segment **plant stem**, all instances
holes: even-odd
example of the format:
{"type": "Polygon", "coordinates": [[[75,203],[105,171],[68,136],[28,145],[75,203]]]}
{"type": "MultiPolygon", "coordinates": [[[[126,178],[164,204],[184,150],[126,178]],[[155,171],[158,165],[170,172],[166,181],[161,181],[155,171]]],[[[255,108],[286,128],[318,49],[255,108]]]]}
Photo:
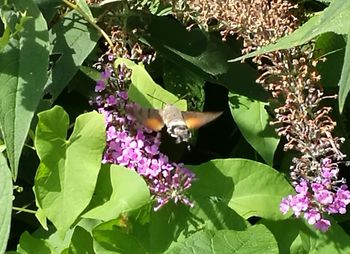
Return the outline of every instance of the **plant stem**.
{"type": "Polygon", "coordinates": [[[80,7],[71,3],[67,0],[63,0],[64,3],[72,9],[76,10],[79,14],[83,16],[85,20],[91,24],[105,39],[109,45],[112,50],[113,48],[113,43],[109,37],[104,30],[97,25],[94,20],[92,20],[82,11],[80,7]]]}
{"type": "Polygon", "coordinates": [[[35,214],[36,212],[36,211],[28,209],[17,207],[12,207],[12,209],[17,211],[30,213],[35,214]]]}

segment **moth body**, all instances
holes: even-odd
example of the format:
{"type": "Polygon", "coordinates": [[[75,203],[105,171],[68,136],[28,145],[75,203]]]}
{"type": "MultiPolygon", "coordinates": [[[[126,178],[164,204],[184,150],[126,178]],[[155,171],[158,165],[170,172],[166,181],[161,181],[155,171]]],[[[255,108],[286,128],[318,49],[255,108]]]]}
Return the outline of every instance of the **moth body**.
{"type": "Polygon", "coordinates": [[[166,105],[163,110],[159,111],[160,115],[162,118],[166,127],[167,127],[167,131],[172,137],[176,138],[176,143],[187,142],[188,142],[191,137],[191,133],[189,129],[186,124],[181,111],[175,106],[173,105],[166,105]]]}

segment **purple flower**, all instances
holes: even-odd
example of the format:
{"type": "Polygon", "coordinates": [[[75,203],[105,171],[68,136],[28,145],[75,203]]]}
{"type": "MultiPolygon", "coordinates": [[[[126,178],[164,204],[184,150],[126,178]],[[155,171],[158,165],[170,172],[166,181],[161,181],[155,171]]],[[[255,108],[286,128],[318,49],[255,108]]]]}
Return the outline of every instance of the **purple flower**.
{"type": "Polygon", "coordinates": [[[102,80],[98,80],[100,81],[97,81],[95,89],[95,92],[102,92],[105,88],[106,86],[104,81],[102,80]]]}
{"type": "Polygon", "coordinates": [[[111,77],[111,71],[109,69],[105,69],[105,70],[101,72],[101,78],[105,80],[111,77]]]}
{"type": "Polygon", "coordinates": [[[328,205],[332,203],[333,201],[333,193],[327,190],[321,190],[314,193],[315,200],[319,202],[320,204],[324,205],[328,205]]]}
{"type": "Polygon", "coordinates": [[[305,195],[308,191],[308,189],[307,182],[303,180],[295,187],[296,192],[301,193],[299,194],[305,195]]]}
{"type": "Polygon", "coordinates": [[[324,214],[338,214],[336,213],[345,214],[346,212],[346,207],[350,202],[350,193],[346,184],[342,184],[339,188],[337,185],[339,182],[343,182],[346,180],[338,181],[337,176],[339,171],[337,165],[329,159],[324,159],[321,164],[321,168],[318,177],[304,179],[300,179],[299,183],[294,183],[297,194],[295,195],[290,195],[285,198],[283,198],[280,204],[280,211],[285,214],[291,209],[293,212],[294,216],[298,217],[303,213],[305,219],[316,228],[324,232],[328,230],[330,226],[330,221],[324,218],[324,214]]]}
{"type": "MultiPolygon", "coordinates": [[[[191,185],[195,175],[181,164],[171,163],[166,155],[159,152],[160,140],[160,133],[155,133],[140,125],[133,116],[127,113],[140,107],[128,100],[128,94],[126,90],[115,90],[116,85],[111,86],[106,89],[112,81],[112,74],[109,68],[101,73],[101,79],[97,82],[95,90],[101,94],[96,97],[96,104],[99,112],[105,116],[107,127],[106,126],[107,146],[102,161],[104,163],[115,163],[132,169],[145,178],[151,192],[155,196],[156,204],[153,210],[158,210],[172,199],[176,203],[181,202],[191,207],[194,204],[183,194],[191,185]]],[[[117,74],[119,84],[124,84],[125,80],[129,75],[122,71],[117,74]]]]}
{"type": "Polygon", "coordinates": [[[304,217],[308,222],[310,225],[314,225],[317,222],[321,220],[321,215],[317,209],[309,209],[308,211],[304,213],[304,217]]]}
{"type": "Polygon", "coordinates": [[[328,230],[330,226],[331,225],[329,220],[323,219],[318,220],[315,224],[315,227],[321,231],[324,232],[328,231],[328,230]]]}

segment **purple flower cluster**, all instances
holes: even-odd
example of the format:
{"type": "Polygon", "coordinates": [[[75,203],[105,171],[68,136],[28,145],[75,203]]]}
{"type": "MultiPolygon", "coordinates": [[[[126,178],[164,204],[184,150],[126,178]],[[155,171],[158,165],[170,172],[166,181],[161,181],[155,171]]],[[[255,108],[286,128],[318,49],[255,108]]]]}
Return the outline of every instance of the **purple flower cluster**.
{"type": "Polygon", "coordinates": [[[323,159],[320,176],[314,178],[312,183],[303,179],[295,185],[296,195],[290,195],[283,199],[280,205],[280,209],[283,214],[285,214],[291,209],[296,217],[298,217],[302,214],[309,224],[313,225],[318,229],[324,232],[328,230],[331,224],[330,221],[324,218],[324,214],[338,214],[336,213],[345,214],[346,212],[346,207],[350,202],[350,193],[347,186],[343,180],[337,180],[339,170],[337,164],[333,163],[330,159],[323,159]],[[339,186],[337,186],[339,182],[343,183],[339,186]]]}
{"type": "Polygon", "coordinates": [[[180,164],[169,162],[168,157],[159,151],[160,142],[160,133],[154,132],[141,125],[130,113],[134,107],[138,107],[138,105],[128,100],[128,95],[126,91],[116,89],[116,80],[118,83],[124,83],[125,74],[119,73],[118,79],[114,79],[111,70],[105,69],[101,74],[101,79],[96,83],[95,91],[100,94],[93,103],[97,105],[98,111],[105,116],[106,124],[107,145],[102,162],[105,163],[118,164],[134,170],[144,177],[149,186],[150,191],[155,197],[157,203],[154,210],[158,210],[172,199],[176,203],[181,202],[191,207],[193,206],[192,202],[183,194],[190,186],[196,175],[180,164]]]}

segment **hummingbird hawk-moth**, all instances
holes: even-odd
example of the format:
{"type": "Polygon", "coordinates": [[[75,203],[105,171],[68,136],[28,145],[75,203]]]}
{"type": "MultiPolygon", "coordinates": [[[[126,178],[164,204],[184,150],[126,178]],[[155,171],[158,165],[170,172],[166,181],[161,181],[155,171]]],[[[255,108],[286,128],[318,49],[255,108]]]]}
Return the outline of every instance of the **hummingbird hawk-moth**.
{"type": "Polygon", "coordinates": [[[206,112],[184,111],[180,111],[176,106],[167,104],[164,108],[159,110],[155,109],[149,109],[141,108],[134,110],[131,114],[141,123],[150,129],[156,131],[160,131],[165,125],[169,134],[176,139],[176,143],[184,142],[188,142],[191,137],[190,129],[198,128],[214,120],[222,114],[222,112],[206,112]]]}

